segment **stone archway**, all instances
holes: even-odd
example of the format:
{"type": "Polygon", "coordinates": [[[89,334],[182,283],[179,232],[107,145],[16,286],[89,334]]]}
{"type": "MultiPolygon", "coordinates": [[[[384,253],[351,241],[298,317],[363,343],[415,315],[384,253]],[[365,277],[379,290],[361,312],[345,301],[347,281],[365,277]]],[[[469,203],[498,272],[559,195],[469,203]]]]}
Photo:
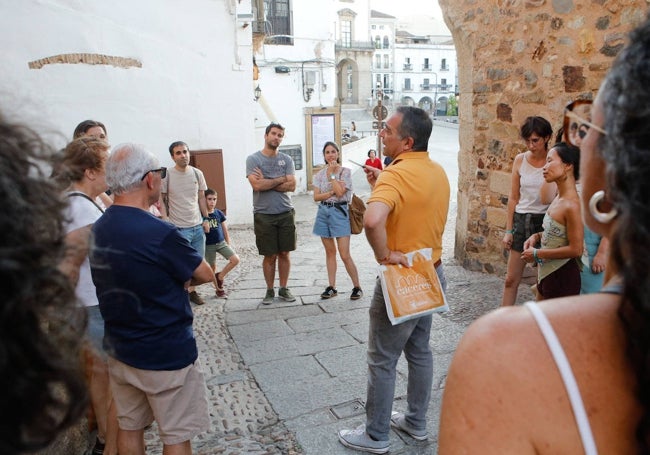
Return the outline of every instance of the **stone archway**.
{"type": "Polygon", "coordinates": [[[359,104],[359,72],[357,62],[349,58],[345,58],[338,63],[337,68],[337,79],[338,97],[341,104],[359,104]]]}
{"type": "Polygon", "coordinates": [[[400,101],[400,105],[405,106],[415,106],[416,104],[413,98],[412,98],[408,96],[403,96],[400,101]]]}
{"type": "Polygon", "coordinates": [[[434,106],[432,98],[427,96],[425,96],[420,99],[418,103],[418,107],[424,110],[430,114],[433,114],[434,106]]]}
{"type": "Polygon", "coordinates": [[[446,23],[452,34],[456,48],[459,74],[459,172],[455,256],[468,269],[504,274],[506,261],[501,241],[504,233],[512,163],[516,154],[525,149],[519,138],[519,126],[528,115],[540,115],[546,117],[557,131],[562,121],[564,105],[576,97],[593,97],[614,57],[623,45],[626,33],[644,19],[648,6],[647,0],[608,1],[552,0],[480,0],[472,2],[459,2],[455,0],[438,0],[446,23]]]}

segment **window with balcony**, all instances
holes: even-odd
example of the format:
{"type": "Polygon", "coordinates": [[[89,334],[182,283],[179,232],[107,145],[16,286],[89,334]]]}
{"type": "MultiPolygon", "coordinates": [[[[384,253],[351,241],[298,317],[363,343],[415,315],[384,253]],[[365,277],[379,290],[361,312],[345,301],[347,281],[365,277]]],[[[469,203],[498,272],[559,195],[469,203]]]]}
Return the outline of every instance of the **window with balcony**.
{"type": "Polygon", "coordinates": [[[448,90],[447,81],[445,78],[442,78],[440,84],[440,88],[443,92],[444,91],[448,90]]]}
{"type": "Polygon", "coordinates": [[[429,62],[429,58],[424,58],[423,69],[423,71],[431,71],[431,66],[429,62]]]}
{"type": "Polygon", "coordinates": [[[381,47],[381,39],[379,35],[376,35],[374,41],[375,47],[376,49],[380,49],[381,47]]]}
{"type": "Polygon", "coordinates": [[[287,45],[293,45],[291,15],[289,0],[264,0],[264,4],[266,20],[271,25],[271,33],[273,37],[271,42],[272,44],[287,45]]]}
{"type": "Polygon", "coordinates": [[[412,70],[412,65],[409,57],[406,57],[405,60],[403,68],[405,70],[412,70]]]}
{"type": "Polygon", "coordinates": [[[431,89],[430,85],[430,81],[429,78],[425,78],[423,79],[423,83],[421,86],[422,90],[429,90],[431,89]]]}

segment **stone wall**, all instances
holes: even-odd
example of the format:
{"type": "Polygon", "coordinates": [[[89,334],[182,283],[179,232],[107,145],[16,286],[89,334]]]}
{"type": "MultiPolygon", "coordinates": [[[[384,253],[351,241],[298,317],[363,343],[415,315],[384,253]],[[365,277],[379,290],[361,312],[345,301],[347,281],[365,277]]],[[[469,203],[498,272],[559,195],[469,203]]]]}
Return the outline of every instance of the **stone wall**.
{"type": "Polygon", "coordinates": [[[576,98],[593,98],[614,57],[624,44],[626,33],[645,17],[650,0],[439,0],[445,20],[454,38],[458,56],[460,96],[459,101],[460,133],[458,213],[456,227],[456,256],[466,268],[502,274],[505,270],[506,260],[501,242],[506,224],[506,211],[511,179],[510,173],[514,157],[526,148],[519,136],[519,126],[528,115],[540,115],[548,119],[556,132],[561,127],[564,105],[576,98]]]}

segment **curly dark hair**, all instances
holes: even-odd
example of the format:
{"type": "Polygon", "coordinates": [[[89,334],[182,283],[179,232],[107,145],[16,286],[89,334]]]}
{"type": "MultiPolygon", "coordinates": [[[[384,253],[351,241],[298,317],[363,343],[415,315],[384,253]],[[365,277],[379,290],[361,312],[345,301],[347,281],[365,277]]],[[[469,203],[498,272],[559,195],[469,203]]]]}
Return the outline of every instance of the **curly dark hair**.
{"type": "Polygon", "coordinates": [[[70,426],[84,413],[88,400],[81,362],[81,343],[85,327],[85,313],[77,303],[70,280],[57,268],[64,251],[63,209],[64,204],[55,185],[43,172],[54,152],[29,128],[8,123],[0,114],[0,233],[0,280],[3,284],[0,302],[0,410],[0,454],[13,454],[46,447],[60,431],[70,426]]]}
{"type": "Polygon", "coordinates": [[[607,186],[606,191],[618,212],[610,244],[612,259],[623,281],[623,295],[619,314],[625,327],[629,348],[628,353],[637,376],[637,397],[645,410],[636,431],[640,454],[650,453],[650,274],[650,204],[647,199],[650,192],[650,99],[650,15],[643,24],[630,33],[628,45],[621,51],[606,78],[599,96],[603,110],[607,135],[601,135],[599,139],[600,154],[606,163],[607,186]]]}

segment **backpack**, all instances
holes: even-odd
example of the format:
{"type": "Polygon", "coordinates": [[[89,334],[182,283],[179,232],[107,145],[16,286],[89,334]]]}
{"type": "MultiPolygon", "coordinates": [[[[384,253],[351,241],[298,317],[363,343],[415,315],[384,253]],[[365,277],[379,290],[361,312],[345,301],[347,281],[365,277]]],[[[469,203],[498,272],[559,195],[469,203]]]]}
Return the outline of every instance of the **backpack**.
{"type": "Polygon", "coordinates": [[[349,204],[349,211],[351,231],[352,234],[360,234],[363,229],[363,223],[364,213],[366,210],[365,204],[362,199],[357,196],[358,195],[353,194],[351,200],[349,204]]]}

